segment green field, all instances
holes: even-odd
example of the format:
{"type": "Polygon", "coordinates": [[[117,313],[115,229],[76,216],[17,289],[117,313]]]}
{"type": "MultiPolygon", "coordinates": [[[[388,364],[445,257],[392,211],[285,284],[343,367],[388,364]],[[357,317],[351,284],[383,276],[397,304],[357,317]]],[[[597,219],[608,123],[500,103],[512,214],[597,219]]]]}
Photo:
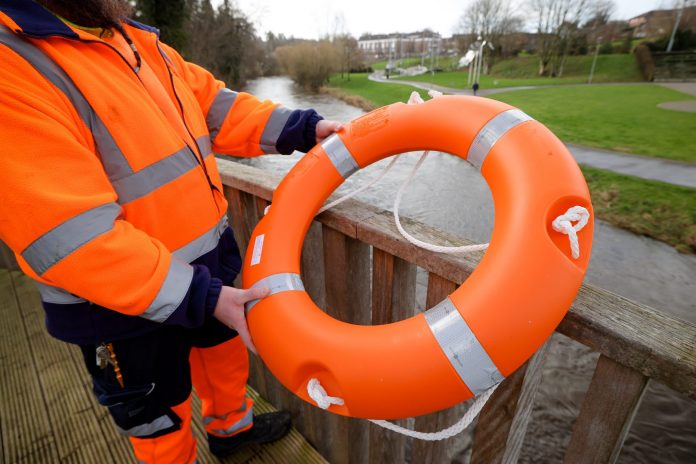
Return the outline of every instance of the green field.
{"type": "MultiPolygon", "coordinates": [[[[548,126],[564,141],[620,151],[650,155],[696,163],[696,158],[696,114],[657,109],[658,102],[685,100],[693,97],[656,85],[574,86],[507,92],[492,97],[519,107],[548,126]]],[[[590,188],[597,217],[622,228],[666,242],[683,252],[696,253],[696,190],[582,166],[590,188]]],[[[406,85],[385,84],[369,81],[366,74],[352,76],[349,82],[334,76],[330,84],[341,93],[360,96],[376,107],[407,100],[414,88],[406,85]]],[[[426,98],[424,91],[419,92],[426,98]]]]}
{"type": "MultiPolygon", "coordinates": [[[[593,56],[569,56],[564,69],[564,75],[560,78],[538,77],[538,58],[534,56],[527,56],[498,61],[494,64],[489,75],[481,75],[480,84],[482,89],[511,87],[535,85],[553,85],[587,83],[592,64],[593,56]]],[[[634,56],[627,54],[598,55],[593,83],[614,82],[640,82],[642,78],[634,56]]],[[[450,71],[414,76],[397,77],[397,79],[436,84],[441,86],[460,89],[467,88],[468,72],[463,71],[450,71]]]]}
{"type": "MultiPolygon", "coordinates": [[[[503,101],[519,108],[546,125],[563,141],[596,148],[696,163],[696,113],[665,110],[657,107],[657,103],[694,99],[690,96],[658,85],[642,84],[638,85],[585,86],[568,86],[508,92],[491,95],[493,99],[503,101]]],[[[385,84],[368,80],[367,74],[353,74],[349,82],[334,75],[329,85],[345,93],[357,95],[373,103],[374,107],[384,106],[398,101],[405,102],[415,88],[407,85],[385,84]]],[[[426,91],[418,90],[423,97],[427,98],[426,91]]]]}
{"type": "MultiPolygon", "coordinates": [[[[688,95],[656,85],[647,84],[633,85],[628,84],[605,86],[569,86],[507,92],[490,96],[520,108],[546,125],[563,141],[597,148],[696,163],[696,114],[660,109],[656,104],[664,102],[694,99],[688,95]]],[[[414,88],[407,85],[386,84],[369,81],[366,74],[353,74],[350,82],[334,75],[329,84],[345,93],[357,95],[373,103],[375,107],[387,105],[398,101],[405,102],[414,88]]],[[[427,99],[426,91],[418,90],[423,97],[427,99]]]]}
{"type": "Polygon", "coordinates": [[[638,154],[696,163],[696,114],[660,109],[656,105],[663,102],[695,99],[688,95],[656,85],[575,86],[507,92],[491,95],[493,99],[503,101],[519,108],[546,125],[563,141],[594,147],[634,154],[638,154]]]}
{"type": "Polygon", "coordinates": [[[330,79],[329,86],[338,89],[343,92],[361,97],[372,103],[375,108],[397,102],[406,102],[413,91],[415,90],[419,92],[423,98],[427,98],[427,92],[405,84],[401,85],[397,84],[381,84],[369,80],[366,73],[351,74],[351,81],[341,79],[339,75],[335,75],[330,79]]]}
{"type": "Polygon", "coordinates": [[[613,173],[599,169],[583,166],[582,170],[590,188],[593,205],[597,217],[622,228],[663,241],[686,253],[696,253],[696,190],[678,186],[613,173]]]}

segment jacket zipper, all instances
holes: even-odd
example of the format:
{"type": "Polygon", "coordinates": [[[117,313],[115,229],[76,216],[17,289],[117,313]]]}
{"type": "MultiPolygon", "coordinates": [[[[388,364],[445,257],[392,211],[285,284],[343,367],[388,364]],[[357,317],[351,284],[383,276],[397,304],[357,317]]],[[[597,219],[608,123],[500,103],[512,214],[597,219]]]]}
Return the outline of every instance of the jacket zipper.
{"type": "MultiPolygon", "coordinates": [[[[182,121],[185,128],[195,145],[195,149],[191,147],[188,143],[184,142],[193,158],[202,168],[211,192],[216,209],[219,211],[219,206],[215,198],[215,191],[221,194],[220,190],[212,183],[202,154],[191,131],[187,125],[183,106],[176,91],[171,70],[159,45],[158,39],[156,39],[156,45],[160,54],[161,55],[170,78],[170,84],[174,95],[182,115],[182,121]]],[[[109,48],[121,58],[128,68],[135,76],[140,84],[145,87],[139,75],[124,56],[114,47],[104,41],[98,40],[79,38],[73,38],[60,35],[39,36],[21,31],[16,31],[25,36],[41,40],[51,37],[55,37],[87,43],[101,44],[109,48]]]]}
{"type": "MultiPolygon", "coordinates": [[[[161,57],[168,72],[171,87],[182,116],[182,121],[191,139],[195,142],[196,140],[187,124],[183,105],[178,95],[174,81],[172,72],[165,56],[159,45],[159,41],[157,41],[156,45],[161,57]]],[[[207,181],[212,191],[216,191],[221,194],[220,190],[215,186],[211,180],[201,152],[196,142],[195,150],[197,154],[192,153],[202,168],[207,181]]],[[[215,202],[215,203],[217,207],[217,202],[215,202]]]]}

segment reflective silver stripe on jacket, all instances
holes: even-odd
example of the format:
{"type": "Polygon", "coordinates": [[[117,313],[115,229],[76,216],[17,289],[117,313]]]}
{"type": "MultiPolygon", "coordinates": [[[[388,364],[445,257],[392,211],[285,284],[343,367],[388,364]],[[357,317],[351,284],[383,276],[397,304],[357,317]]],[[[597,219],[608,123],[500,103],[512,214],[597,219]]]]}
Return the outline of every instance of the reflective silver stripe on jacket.
{"type": "Polygon", "coordinates": [[[226,429],[215,429],[211,432],[220,436],[229,436],[234,434],[245,427],[250,426],[253,422],[253,408],[250,408],[242,418],[230,427],[226,429]]]}
{"type": "Polygon", "coordinates": [[[425,317],[430,329],[450,362],[462,380],[473,393],[477,395],[487,390],[491,387],[501,382],[504,378],[457,309],[448,297],[441,302],[425,312],[425,317]]]}
{"type": "MultiPolygon", "coordinates": [[[[174,153],[136,172],[131,167],[109,131],[100,118],[68,75],[49,57],[31,43],[0,26],[0,42],[6,45],[25,59],[50,82],[66,95],[91,132],[105,171],[114,189],[118,195],[118,203],[124,205],[150,193],[196,168],[198,164],[197,157],[187,145],[174,153]]],[[[211,153],[211,142],[207,134],[195,140],[204,158],[211,153]]]]}
{"type": "Polygon", "coordinates": [[[206,124],[210,134],[210,138],[213,143],[233,105],[239,92],[232,91],[226,88],[222,88],[218,92],[206,116],[206,124]]]}
{"type": "MultiPolygon", "coordinates": [[[[221,236],[228,226],[228,220],[225,214],[215,226],[186,245],[176,250],[171,254],[182,261],[189,263],[212,250],[218,245],[221,236]]],[[[85,302],[85,299],[78,297],[61,288],[47,285],[37,282],[36,283],[43,302],[57,304],[73,304],[85,302]]]]}
{"type": "Polygon", "coordinates": [[[282,106],[277,106],[272,112],[266,124],[261,136],[260,143],[260,147],[266,154],[274,153],[278,153],[276,146],[278,140],[286,123],[292,112],[290,109],[282,106]]]}
{"type": "MultiPolygon", "coordinates": [[[[124,205],[147,195],[190,172],[199,166],[198,156],[186,145],[172,154],[130,175],[116,180],[112,180],[112,184],[118,195],[118,203],[124,205]]],[[[197,138],[196,143],[204,159],[212,152],[209,136],[205,135],[197,138]]]]}
{"type": "Polygon", "coordinates": [[[187,244],[174,251],[173,250],[173,255],[182,261],[189,263],[215,248],[218,244],[221,236],[228,226],[228,219],[225,214],[215,226],[187,244]]]}
{"type": "Polygon", "coordinates": [[[493,118],[482,128],[474,139],[470,147],[466,160],[476,167],[480,169],[487,156],[495,143],[508,131],[514,127],[522,123],[533,119],[525,113],[518,109],[512,109],[500,113],[493,118]]]}
{"type": "Polygon", "coordinates": [[[342,140],[336,133],[321,142],[322,147],[328,156],[335,168],[344,179],[349,177],[359,169],[359,166],[350,152],[345,145],[342,140]]]}
{"type": "Polygon", "coordinates": [[[121,207],[115,203],[107,203],[76,215],[43,234],[21,252],[21,256],[38,275],[42,275],[58,262],[95,238],[113,229],[114,222],[121,212],[121,207]]]}
{"type": "Polygon", "coordinates": [[[14,51],[28,62],[50,82],[66,95],[73,104],[80,117],[90,130],[93,135],[103,165],[107,174],[112,181],[132,174],[132,169],[103,122],[77,87],[66,73],[37,47],[13,33],[3,26],[0,26],[0,41],[14,51]]]}
{"type": "Polygon", "coordinates": [[[193,274],[193,267],[187,263],[181,261],[174,257],[172,257],[166,277],[158,293],[153,301],[144,313],[140,314],[141,317],[157,322],[163,322],[168,319],[181,303],[186,295],[192,282],[193,274]]]}
{"type": "Polygon", "coordinates": [[[196,139],[196,142],[201,153],[204,159],[210,154],[212,153],[212,146],[210,136],[204,135],[196,139]]]}
{"type": "MultiPolygon", "coordinates": [[[[291,273],[279,273],[264,278],[252,285],[252,288],[261,287],[267,287],[270,289],[268,296],[287,291],[304,291],[305,289],[303,283],[299,274],[291,273]]],[[[245,312],[248,313],[261,299],[256,299],[250,301],[245,304],[245,312]]]]}
{"type": "Polygon", "coordinates": [[[78,297],[63,289],[38,282],[35,282],[39,291],[42,301],[47,303],[58,304],[74,304],[86,302],[85,299],[78,297]]]}
{"type": "Polygon", "coordinates": [[[126,430],[117,426],[118,431],[126,436],[141,437],[145,437],[160,431],[165,430],[174,426],[174,424],[170,417],[163,415],[149,423],[136,426],[126,430]]]}
{"type": "Polygon", "coordinates": [[[119,203],[124,205],[148,194],[185,174],[198,166],[198,162],[195,155],[188,146],[185,146],[171,155],[156,162],[127,177],[112,181],[112,185],[118,194],[119,203]]]}

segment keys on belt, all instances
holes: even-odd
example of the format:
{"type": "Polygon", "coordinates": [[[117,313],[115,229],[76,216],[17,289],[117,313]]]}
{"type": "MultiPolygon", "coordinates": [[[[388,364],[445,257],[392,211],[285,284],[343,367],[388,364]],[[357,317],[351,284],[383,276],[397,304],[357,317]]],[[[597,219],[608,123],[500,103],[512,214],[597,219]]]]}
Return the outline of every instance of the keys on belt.
{"type": "Polygon", "coordinates": [[[117,380],[121,388],[124,388],[124,381],[112,343],[102,343],[96,347],[96,363],[100,369],[105,369],[110,363],[112,366],[117,380]]]}

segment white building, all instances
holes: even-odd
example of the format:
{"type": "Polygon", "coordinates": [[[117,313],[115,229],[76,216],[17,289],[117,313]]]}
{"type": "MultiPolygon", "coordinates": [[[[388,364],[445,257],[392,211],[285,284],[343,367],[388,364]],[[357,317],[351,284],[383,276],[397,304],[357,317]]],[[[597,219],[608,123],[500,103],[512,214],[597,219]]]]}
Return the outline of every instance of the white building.
{"type": "Polygon", "coordinates": [[[391,55],[399,58],[417,55],[427,52],[433,48],[440,49],[442,40],[439,34],[425,29],[424,31],[411,33],[401,33],[381,34],[377,35],[367,34],[362,35],[358,40],[358,46],[367,56],[371,55],[375,57],[385,57],[391,55]]]}

